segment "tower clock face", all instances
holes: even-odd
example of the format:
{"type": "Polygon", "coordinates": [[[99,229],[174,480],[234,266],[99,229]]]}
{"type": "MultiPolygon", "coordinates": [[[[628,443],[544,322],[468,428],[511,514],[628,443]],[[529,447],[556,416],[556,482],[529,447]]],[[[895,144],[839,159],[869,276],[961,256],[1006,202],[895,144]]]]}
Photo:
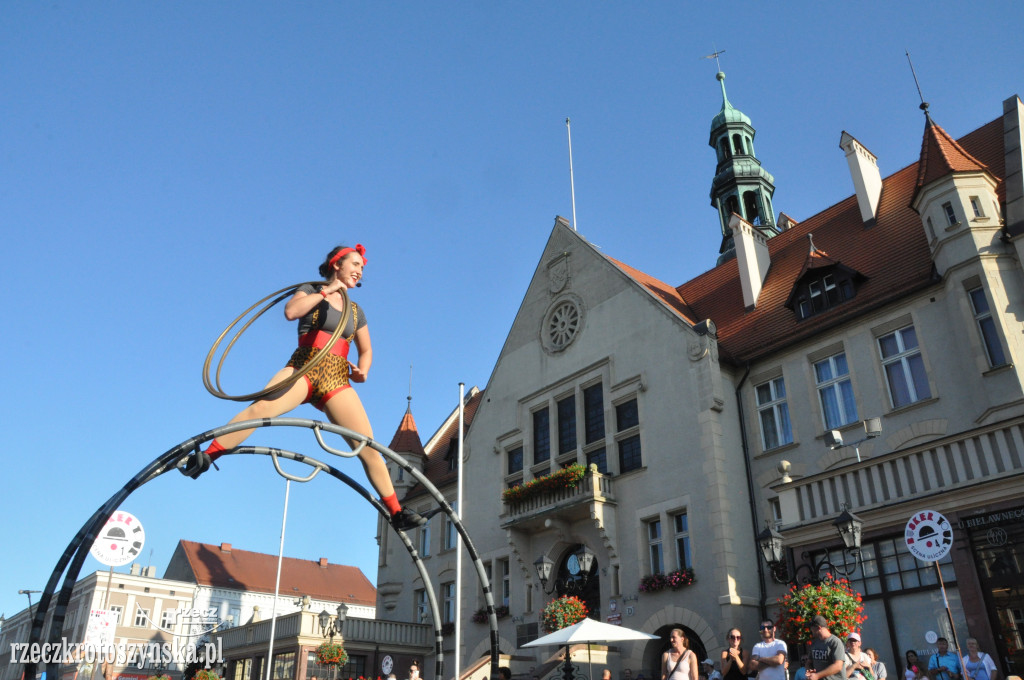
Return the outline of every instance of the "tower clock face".
{"type": "Polygon", "coordinates": [[[134,515],[121,511],[116,511],[111,516],[101,530],[90,550],[90,554],[99,562],[108,566],[121,566],[132,562],[140,554],[145,542],[145,533],[141,523],[134,515]]]}

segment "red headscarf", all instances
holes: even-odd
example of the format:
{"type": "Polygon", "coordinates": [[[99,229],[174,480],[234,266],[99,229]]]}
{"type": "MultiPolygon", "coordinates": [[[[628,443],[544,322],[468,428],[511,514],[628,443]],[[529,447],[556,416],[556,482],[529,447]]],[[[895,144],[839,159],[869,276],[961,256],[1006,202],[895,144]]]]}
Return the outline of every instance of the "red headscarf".
{"type": "Polygon", "coordinates": [[[343,248],[330,258],[328,264],[332,267],[343,257],[352,252],[357,252],[362,257],[364,265],[368,262],[365,254],[366,250],[362,244],[356,244],[355,248],[349,247],[343,248]]]}

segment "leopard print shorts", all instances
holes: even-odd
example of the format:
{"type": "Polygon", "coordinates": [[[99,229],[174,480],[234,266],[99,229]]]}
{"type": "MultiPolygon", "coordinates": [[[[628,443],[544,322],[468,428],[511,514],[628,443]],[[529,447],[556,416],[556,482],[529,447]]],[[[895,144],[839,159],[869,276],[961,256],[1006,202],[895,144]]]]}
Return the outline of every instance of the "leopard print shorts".
{"type": "MultiPolygon", "coordinates": [[[[346,358],[333,354],[329,354],[304,376],[309,391],[304,402],[309,402],[322,411],[325,405],[330,398],[342,390],[350,388],[349,379],[349,364],[346,358]]],[[[298,370],[307,364],[321,349],[313,347],[298,347],[286,365],[298,370]]]]}

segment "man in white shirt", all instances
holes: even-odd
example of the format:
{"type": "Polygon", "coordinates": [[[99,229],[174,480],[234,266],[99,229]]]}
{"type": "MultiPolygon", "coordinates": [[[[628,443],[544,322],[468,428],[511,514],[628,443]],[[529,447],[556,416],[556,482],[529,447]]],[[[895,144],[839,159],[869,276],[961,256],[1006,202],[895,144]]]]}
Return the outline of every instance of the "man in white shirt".
{"type": "Polygon", "coordinates": [[[775,638],[775,624],[770,620],[766,619],[761,622],[760,629],[761,641],[755,644],[751,652],[751,662],[749,670],[756,671],[758,680],[786,680],[787,676],[786,668],[787,652],[787,646],[785,642],[775,638]]]}

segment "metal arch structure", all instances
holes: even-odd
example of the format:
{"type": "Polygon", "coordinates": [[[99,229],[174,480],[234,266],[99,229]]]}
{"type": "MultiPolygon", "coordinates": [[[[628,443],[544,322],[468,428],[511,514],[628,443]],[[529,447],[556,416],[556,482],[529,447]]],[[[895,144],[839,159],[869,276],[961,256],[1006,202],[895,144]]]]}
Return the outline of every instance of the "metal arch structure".
{"type": "MultiPolygon", "coordinates": [[[[268,427],[292,427],[312,430],[320,447],[326,452],[346,458],[355,457],[367,446],[377,451],[416,479],[439,505],[460,535],[474,565],[484,594],[490,632],[490,674],[492,679],[498,678],[499,644],[497,621],[491,586],[481,559],[459,516],[430,480],[398,454],[370,438],[343,427],[320,421],[289,417],[240,421],[198,434],[169,449],[143,468],[96,510],[74,536],[57,562],[38,603],[29,638],[30,647],[41,642],[42,632],[55,592],[57,596],[52,615],[47,643],[54,645],[59,644],[68,603],[84,562],[96,537],[109,518],[128,497],[143,485],[176,468],[188,454],[199,450],[202,444],[219,436],[240,430],[268,427]],[[324,441],[322,431],[338,435],[358,443],[352,451],[334,449],[324,441]],[[57,584],[63,573],[64,577],[58,592],[57,584]]],[[[228,451],[223,455],[265,455],[271,457],[277,473],[289,480],[307,483],[322,471],[346,484],[375,508],[386,520],[389,516],[387,509],[358,482],[332,466],[308,455],[270,447],[244,446],[228,451]],[[308,465],[313,471],[302,477],[285,472],[279,464],[280,457],[308,465]]],[[[433,585],[417,550],[405,532],[396,530],[427,587],[426,594],[433,621],[435,640],[435,679],[443,679],[443,661],[441,620],[433,585]]],[[[57,678],[59,665],[51,657],[45,667],[48,678],[57,678]]],[[[38,664],[30,661],[24,665],[24,678],[34,680],[38,664]]]]}

